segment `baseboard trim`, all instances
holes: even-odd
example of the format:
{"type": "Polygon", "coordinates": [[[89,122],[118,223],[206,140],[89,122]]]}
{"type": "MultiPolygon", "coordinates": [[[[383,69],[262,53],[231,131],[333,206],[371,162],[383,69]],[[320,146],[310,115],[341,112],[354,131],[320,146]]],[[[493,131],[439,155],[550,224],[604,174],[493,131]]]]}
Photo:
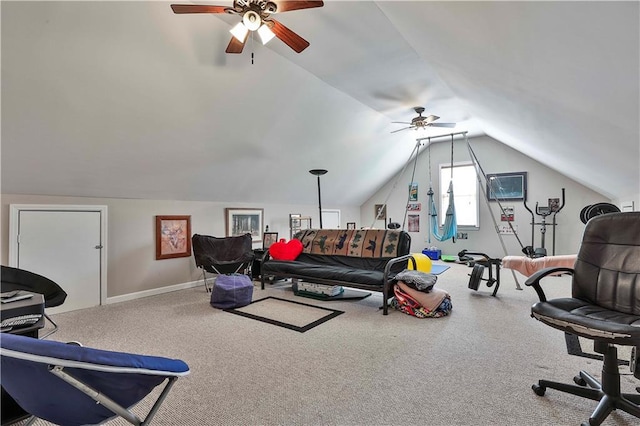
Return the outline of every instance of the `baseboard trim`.
{"type": "Polygon", "coordinates": [[[112,297],[108,297],[105,304],[110,304],[143,298],[145,297],[157,295],[199,286],[204,284],[202,280],[196,280],[198,281],[187,282],[154,289],[146,290],[112,297]]]}

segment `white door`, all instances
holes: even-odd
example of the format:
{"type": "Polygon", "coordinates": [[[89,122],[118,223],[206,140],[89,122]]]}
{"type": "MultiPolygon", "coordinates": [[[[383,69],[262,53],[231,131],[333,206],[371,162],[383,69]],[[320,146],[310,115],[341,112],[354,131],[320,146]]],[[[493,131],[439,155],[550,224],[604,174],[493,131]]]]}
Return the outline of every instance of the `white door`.
{"type": "Polygon", "coordinates": [[[324,229],[340,229],[340,210],[322,209],[322,224],[324,229]]]}
{"type": "Polygon", "coordinates": [[[18,210],[16,267],[42,275],[52,280],[62,287],[68,295],[65,301],[60,307],[48,309],[47,313],[58,313],[100,305],[101,301],[101,251],[103,247],[101,240],[101,211],[25,210],[18,210]]]}

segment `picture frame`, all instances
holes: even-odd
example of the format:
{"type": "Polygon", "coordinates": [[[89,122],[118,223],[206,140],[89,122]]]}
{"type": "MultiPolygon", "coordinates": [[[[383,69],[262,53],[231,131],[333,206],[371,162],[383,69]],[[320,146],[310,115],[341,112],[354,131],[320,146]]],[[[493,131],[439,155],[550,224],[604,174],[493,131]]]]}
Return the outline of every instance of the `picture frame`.
{"type": "Polygon", "coordinates": [[[356,228],[356,222],[347,222],[347,230],[355,230],[356,228]]]}
{"type": "Polygon", "coordinates": [[[274,243],[278,241],[278,232],[264,232],[263,235],[263,249],[266,250],[274,243]]]}
{"type": "Polygon", "coordinates": [[[417,182],[413,182],[409,184],[409,200],[410,202],[414,202],[418,201],[418,184],[417,182]]]}
{"type": "Polygon", "coordinates": [[[184,257],[190,257],[192,253],[191,242],[191,216],[187,215],[156,215],[155,220],[156,260],[184,257]]]}
{"type": "Polygon", "coordinates": [[[382,220],[386,222],[386,204],[375,204],[374,209],[374,217],[378,220],[382,220]]]}
{"type": "Polygon", "coordinates": [[[256,208],[225,208],[225,219],[226,235],[227,237],[243,235],[249,233],[252,237],[252,242],[259,243],[263,241],[263,217],[264,209],[256,208]]]}
{"type": "Polygon", "coordinates": [[[417,212],[421,211],[421,203],[417,202],[412,202],[407,204],[407,211],[413,211],[417,212]]]}
{"type": "Polygon", "coordinates": [[[502,211],[501,214],[501,218],[500,220],[504,222],[513,222],[514,220],[514,207],[512,206],[504,206],[502,211]]]}
{"type": "Polygon", "coordinates": [[[420,215],[410,214],[408,216],[408,227],[407,231],[410,232],[420,232],[420,215]]]}
{"type": "Polygon", "coordinates": [[[527,172],[514,172],[510,173],[486,174],[486,193],[489,201],[524,201],[527,188],[527,172]]]}

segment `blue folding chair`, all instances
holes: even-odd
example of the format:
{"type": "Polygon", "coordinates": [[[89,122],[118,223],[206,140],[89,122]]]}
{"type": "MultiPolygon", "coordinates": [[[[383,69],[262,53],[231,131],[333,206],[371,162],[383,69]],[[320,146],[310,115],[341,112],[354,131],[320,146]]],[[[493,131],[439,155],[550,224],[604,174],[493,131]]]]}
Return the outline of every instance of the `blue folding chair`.
{"type": "Polygon", "coordinates": [[[4,388],[24,410],[33,416],[27,424],[31,424],[38,418],[61,425],[76,425],[99,424],[119,416],[136,425],[148,425],[178,378],[189,374],[189,367],[185,362],[176,359],[101,350],[63,343],[4,333],[0,335],[1,381],[4,388]],[[130,409],[150,394],[154,388],[166,381],[165,386],[143,421],[130,409]]]}

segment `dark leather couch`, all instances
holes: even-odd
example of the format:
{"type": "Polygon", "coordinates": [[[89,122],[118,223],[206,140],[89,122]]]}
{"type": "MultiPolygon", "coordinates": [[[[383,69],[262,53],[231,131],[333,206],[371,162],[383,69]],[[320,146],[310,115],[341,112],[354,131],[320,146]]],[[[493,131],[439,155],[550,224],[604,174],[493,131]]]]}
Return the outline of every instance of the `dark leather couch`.
{"type": "Polygon", "coordinates": [[[292,278],[320,284],[335,285],[383,292],[383,314],[387,316],[388,310],[387,301],[392,295],[393,278],[395,274],[405,269],[410,258],[411,237],[407,232],[396,230],[343,230],[309,229],[298,232],[294,237],[303,243],[303,252],[293,261],[284,261],[272,259],[269,252],[265,253],[261,266],[261,285],[264,290],[266,276],[275,276],[279,278],[292,278]]]}

